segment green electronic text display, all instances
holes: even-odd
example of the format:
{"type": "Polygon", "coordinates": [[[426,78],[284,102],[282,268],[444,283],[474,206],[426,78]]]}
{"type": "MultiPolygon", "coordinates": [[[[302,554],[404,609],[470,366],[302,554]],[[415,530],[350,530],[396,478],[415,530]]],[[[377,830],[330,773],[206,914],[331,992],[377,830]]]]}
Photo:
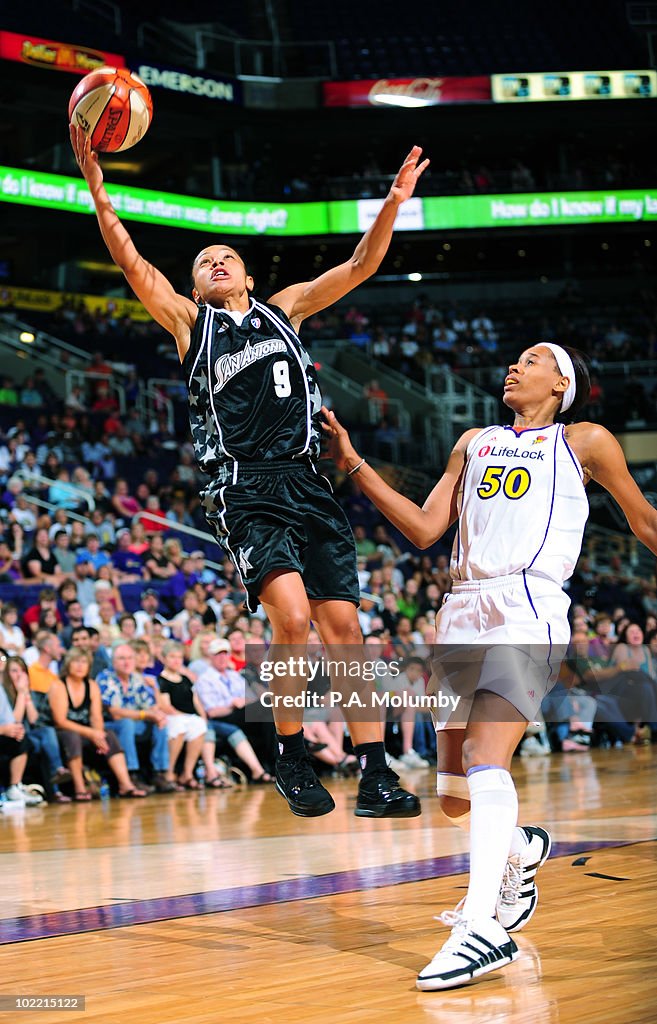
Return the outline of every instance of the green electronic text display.
{"type": "MultiPolygon", "coordinates": [[[[362,233],[372,222],[380,205],[377,199],[295,203],[256,203],[216,200],[107,184],[107,191],[118,214],[124,219],[226,235],[302,236],[362,233]]],[[[573,224],[634,222],[657,219],[657,189],[458,196],[414,198],[402,207],[395,228],[402,231],[488,229],[514,226],[535,227],[573,224]]],[[[0,166],[0,201],[80,213],[93,213],[93,202],[83,179],[0,166]]]]}

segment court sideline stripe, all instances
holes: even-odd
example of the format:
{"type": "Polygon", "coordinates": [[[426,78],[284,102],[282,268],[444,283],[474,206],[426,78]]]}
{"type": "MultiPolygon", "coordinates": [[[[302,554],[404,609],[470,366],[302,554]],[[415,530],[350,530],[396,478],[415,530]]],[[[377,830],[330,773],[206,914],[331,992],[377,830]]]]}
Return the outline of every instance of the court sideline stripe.
{"type": "MultiPolygon", "coordinates": [[[[456,854],[445,857],[331,873],[327,874],[197,893],[135,901],[0,920],[0,945],[92,932],[225,912],[366,890],[460,874],[468,871],[468,854],[456,854]]],[[[551,858],[571,856],[595,850],[635,845],[637,840],[611,841],[566,842],[553,844],[551,858]]]]}

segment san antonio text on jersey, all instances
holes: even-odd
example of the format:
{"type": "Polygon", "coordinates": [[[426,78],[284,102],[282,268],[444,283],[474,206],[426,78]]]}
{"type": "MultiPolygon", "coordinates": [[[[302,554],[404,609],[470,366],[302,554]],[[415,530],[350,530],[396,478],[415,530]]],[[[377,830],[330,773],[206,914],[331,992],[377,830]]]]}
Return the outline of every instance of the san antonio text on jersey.
{"type": "Polygon", "coordinates": [[[229,461],[286,461],[303,456],[318,457],[321,433],[318,418],[322,402],[314,366],[285,313],[277,307],[252,299],[250,308],[239,324],[228,311],[207,306],[201,307],[192,333],[190,346],[182,365],[188,383],[190,425],[197,461],[204,471],[210,474],[229,461]]]}

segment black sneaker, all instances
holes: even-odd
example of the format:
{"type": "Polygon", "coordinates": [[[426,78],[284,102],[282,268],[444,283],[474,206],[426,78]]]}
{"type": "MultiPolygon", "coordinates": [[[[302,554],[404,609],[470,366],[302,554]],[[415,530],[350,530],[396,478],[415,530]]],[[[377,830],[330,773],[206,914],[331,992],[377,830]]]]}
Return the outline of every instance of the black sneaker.
{"type": "Polygon", "coordinates": [[[355,815],[366,817],[413,817],[421,814],[421,805],[418,797],[398,786],[399,776],[388,766],[372,770],[362,777],[359,784],[355,815]]]}
{"type": "Polygon", "coordinates": [[[330,794],[321,783],[317,777],[307,753],[299,756],[277,759],[275,773],[277,790],[287,801],[292,812],[297,815],[309,817],[327,814],[334,809],[335,804],[330,794]]]}

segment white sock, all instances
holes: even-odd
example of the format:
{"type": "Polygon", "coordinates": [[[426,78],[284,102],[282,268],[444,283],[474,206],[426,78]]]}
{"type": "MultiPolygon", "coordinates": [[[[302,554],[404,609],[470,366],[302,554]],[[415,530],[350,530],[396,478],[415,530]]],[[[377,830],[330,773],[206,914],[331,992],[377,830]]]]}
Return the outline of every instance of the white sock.
{"type": "Polygon", "coordinates": [[[513,831],[509,853],[509,856],[524,853],[529,842],[524,831],[520,826],[517,826],[513,831]]]}
{"type": "Polygon", "coordinates": [[[513,779],[507,770],[494,766],[482,766],[469,771],[467,777],[471,802],[470,843],[470,874],[468,890],[463,913],[468,918],[493,918],[505,866],[508,858],[518,814],[518,799],[513,779]]]}

